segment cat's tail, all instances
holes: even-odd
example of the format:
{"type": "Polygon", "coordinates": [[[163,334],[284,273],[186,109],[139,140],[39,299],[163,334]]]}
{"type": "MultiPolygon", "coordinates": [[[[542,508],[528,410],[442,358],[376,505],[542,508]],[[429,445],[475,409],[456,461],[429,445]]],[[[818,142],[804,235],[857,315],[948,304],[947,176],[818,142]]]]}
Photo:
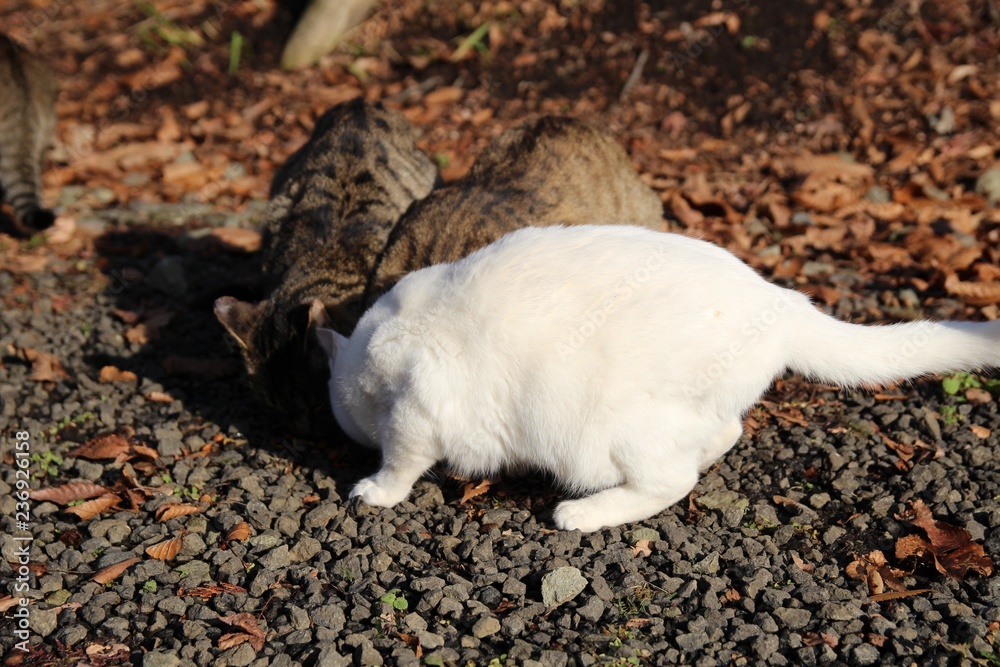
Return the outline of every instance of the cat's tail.
{"type": "Polygon", "coordinates": [[[944,321],[940,322],[923,321],[880,326],[871,326],[852,324],[835,319],[808,305],[790,328],[790,368],[800,373],[843,386],[866,384],[886,384],[927,374],[1000,367],[1000,320],[986,323],[944,321]]]}
{"type": "Polygon", "coordinates": [[[4,196],[13,208],[16,218],[24,225],[34,230],[43,230],[51,226],[55,220],[53,212],[43,207],[39,198],[41,184],[39,171],[26,156],[29,146],[21,146],[19,150],[8,151],[11,155],[0,156],[0,181],[6,184],[4,196]]]}

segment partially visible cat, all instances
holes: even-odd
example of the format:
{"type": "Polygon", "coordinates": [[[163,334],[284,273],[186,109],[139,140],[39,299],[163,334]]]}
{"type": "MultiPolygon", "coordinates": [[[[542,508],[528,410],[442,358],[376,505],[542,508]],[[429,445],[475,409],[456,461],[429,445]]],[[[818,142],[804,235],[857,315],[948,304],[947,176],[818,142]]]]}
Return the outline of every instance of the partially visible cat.
{"type": "Polygon", "coordinates": [[[337,307],[352,293],[359,302],[368,277],[393,225],[413,202],[427,196],[438,179],[435,164],[416,147],[417,131],[402,115],[381,105],[358,99],[332,107],[318,121],[309,140],[276,172],[263,228],[263,279],[265,298],[254,305],[227,296],[216,300],[215,315],[241,347],[250,381],[266,403],[291,417],[296,431],[307,436],[330,425],[329,407],[325,405],[326,361],[311,332],[310,304],[315,300],[337,307]]]}
{"type": "Polygon", "coordinates": [[[418,478],[438,461],[447,461],[460,476],[485,477],[511,466],[546,470],[578,498],[558,504],[553,518],[560,529],[590,531],[650,517],[688,495],[703,470],[730,449],[742,434],[742,417],[785,368],[841,385],[891,382],[931,373],[1000,366],[1000,323],[919,322],[866,327],[839,321],[817,310],[805,295],[770,284],[727,251],[704,241],[627,226],[524,228],[456,263],[438,265],[408,275],[366,312],[349,339],[323,327],[316,331],[331,363],[329,394],[336,420],[352,439],[382,448],[382,465],[376,474],[360,481],[350,494],[376,506],[393,506],[405,498],[418,478]]]}
{"type": "Polygon", "coordinates": [[[352,330],[367,303],[405,274],[436,262],[456,260],[530,221],[538,225],[623,221],[660,228],[663,208],[656,194],[641,182],[623,150],[611,136],[569,118],[545,117],[504,132],[486,148],[467,176],[424,197],[431,175],[429,161],[412,146],[412,128],[396,113],[387,136],[398,147],[385,156],[375,149],[385,128],[363,120],[374,107],[357,103],[349,110],[334,108],[317,126],[312,140],[276,174],[264,242],[266,253],[264,268],[272,297],[253,305],[225,297],[217,302],[216,315],[240,343],[252,382],[268,403],[286,413],[301,434],[321,435],[330,418],[328,402],[322,400],[328,377],[326,358],[307,334],[318,323],[327,323],[345,334],[352,330]],[[396,203],[379,201],[392,195],[390,178],[419,182],[421,188],[407,187],[396,203]],[[415,202],[391,231],[387,230],[410,201],[415,202]],[[364,180],[369,173],[377,175],[381,190],[364,180]],[[316,298],[324,305],[309,313],[309,303],[316,298]],[[361,162],[337,165],[344,155],[361,162]]]}
{"type": "Polygon", "coordinates": [[[5,34],[0,33],[0,196],[13,206],[17,221],[34,230],[44,230],[54,223],[54,214],[40,204],[42,164],[45,152],[51,143],[55,125],[55,101],[57,93],[56,77],[47,65],[5,34]]]}
{"type": "Polygon", "coordinates": [[[396,225],[372,275],[364,300],[368,306],[404,275],[416,269],[461,258],[508,233],[529,224],[534,226],[622,223],[662,229],[663,206],[656,194],[639,179],[625,152],[612,136],[580,121],[564,117],[547,116],[508,130],[489,145],[466,176],[417,203],[396,225]]]}

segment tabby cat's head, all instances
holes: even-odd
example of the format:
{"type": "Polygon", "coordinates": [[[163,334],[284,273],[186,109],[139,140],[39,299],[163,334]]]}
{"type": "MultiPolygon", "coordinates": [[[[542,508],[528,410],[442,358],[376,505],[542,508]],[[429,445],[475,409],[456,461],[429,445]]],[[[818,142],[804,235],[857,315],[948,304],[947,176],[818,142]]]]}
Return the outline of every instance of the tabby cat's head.
{"type": "MultiPolygon", "coordinates": [[[[328,357],[317,343],[315,332],[316,327],[336,325],[336,320],[304,303],[290,308],[278,307],[273,299],[255,303],[242,302],[232,297],[222,297],[215,302],[215,314],[241,349],[248,375],[255,391],[270,407],[283,414],[297,435],[308,437],[330,436],[336,429],[328,398],[328,357]]],[[[330,309],[332,313],[339,313],[335,306],[330,309]]]]}

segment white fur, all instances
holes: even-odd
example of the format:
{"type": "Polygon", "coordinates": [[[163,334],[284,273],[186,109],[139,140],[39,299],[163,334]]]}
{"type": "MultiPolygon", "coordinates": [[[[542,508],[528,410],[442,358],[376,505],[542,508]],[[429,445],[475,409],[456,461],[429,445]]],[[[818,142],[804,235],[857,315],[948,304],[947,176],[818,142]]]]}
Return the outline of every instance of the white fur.
{"type": "Polygon", "coordinates": [[[437,461],[445,460],[462,476],[491,475],[509,466],[544,469],[581,498],[560,503],[554,514],[558,528],[588,531],[647,518],[685,497],[694,488],[699,472],[729,450],[740,438],[743,415],[786,367],[838,384],[878,383],[945,371],[1000,365],[1000,321],[986,324],[923,322],[877,327],[846,324],[822,314],[801,294],[768,283],[730,253],[712,244],[677,235],[621,226],[524,228],[456,263],[431,267],[409,275],[365,313],[349,341],[327,329],[320,336],[331,358],[331,399],[337,420],[352,438],[382,447],[382,468],[351,491],[369,504],[391,506],[405,499],[415,481],[437,461]]]}

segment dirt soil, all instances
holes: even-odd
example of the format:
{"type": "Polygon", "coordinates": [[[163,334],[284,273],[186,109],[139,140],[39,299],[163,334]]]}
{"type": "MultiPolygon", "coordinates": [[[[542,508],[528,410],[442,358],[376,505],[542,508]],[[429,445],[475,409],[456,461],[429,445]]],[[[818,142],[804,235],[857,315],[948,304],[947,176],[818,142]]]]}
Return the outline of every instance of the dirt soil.
{"type": "Polygon", "coordinates": [[[786,377],[748,417],[745,438],[701,482],[689,502],[642,523],[585,535],[552,531],[550,511],[562,494],[543,479],[456,480],[443,473],[419,483],[411,501],[383,512],[347,502],[347,492],[378,460],[338,439],[299,441],[256,402],[210,305],[220,295],[253,298],[257,289],[257,223],[273,172],[307,137],[318,114],[359,94],[397,107],[424,132],[420,146],[436,158],[446,181],[462,176],[490,137],[537,113],[571,114],[597,122],[619,137],[645,180],[660,194],[670,229],[721,243],[775,282],[809,292],[827,311],[859,323],[935,318],[991,320],[1000,316],[1000,19],[996,1],[808,0],[783,6],[745,0],[660,2],[391,0],[318,66],[289,74],[276,68],[293,16],[271,0],[4,1],[0,27],[50,61],[61,79],[57,144],[44,177],[45,197],[61,215],[54,230],[29,238],[0,215],[0,525],[0,640],[6,665],[289,665],[1000,664],[1000,584],[988,555],[1000,552],[1000,385],[996,375],[964,374],[895,387],[846,392],[786,377]],[[17,523],[17,442],[30,442],[31,489],[64,489],[33,498],[27,531],[17,523]],[[20,595],[29,600],[29,652],[17,649],[20,595]],[[16,536],[30,536],[30,565],[22,572],[16,536]]]}

